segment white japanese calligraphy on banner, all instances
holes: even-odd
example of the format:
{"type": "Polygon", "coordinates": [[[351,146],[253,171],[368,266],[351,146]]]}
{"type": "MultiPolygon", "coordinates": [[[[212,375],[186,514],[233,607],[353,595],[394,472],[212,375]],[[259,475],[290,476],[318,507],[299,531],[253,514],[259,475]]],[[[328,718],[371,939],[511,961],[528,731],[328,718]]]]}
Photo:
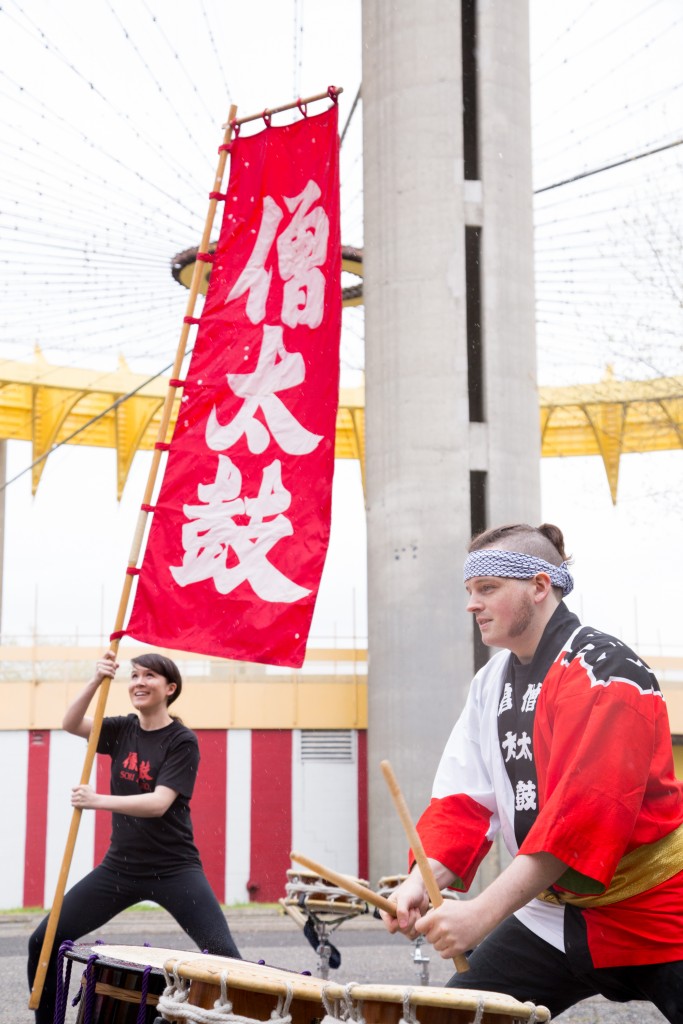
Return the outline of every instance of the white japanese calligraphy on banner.
{"type": "MultiPolygon", "coordinates": [[[[321,197],[321,189],[310,179],[301,195],[293,198],[282,197],[286,207],[293,215],[290,222],[277,240],[278,266],[284,285],[281,319],[288,326],[293,327],[300,323],[316,329],[320,324],[323,316],[325,280],[320,268],[326,261],[329,232],[329,219],[322,207],[310,208],[321,197]]],[[[260,323],[265,317],[266,302],[272,277],[272,270],[265,271],[265,263],[271,249],[284,212],[272,198],[266,195],[261,226],[253,252],[244,270],[225,301],[231,301],[248,293],[246,312],[252,323],[260,323]]]]}
{"type": "Polygon", "coordinates": [[[241,497],[242,475],[229,457],[220,455],[216,478],[211,485],[199,485],[198,496],[203,505],[183,507],[190,522],[183,527],[183,545],[186,555],[181,567],[170,567],[174,578],[181,586],[211,578],[219,594],[228,594],[241,582],[248,580],[259,597],[269,601],[295,601],[309,592],[291,582],[268,561],[267,556],[271,548],[283,537],[292,536],[292,523],[282,514],[290,507],[291,495],[282,484],[280,462],[276,460],[264,469],[261,487],[256,498],[241,497]],[[226,564],[226,552],[230,548],[238,557],[238,565],[228,568],[226,564]],[[235,519],[247,515],[247,524],[236,524],[235,519]]]}
{"type": "MultiPolygon", "coordinates": [[[[258,499],[241,498],[241,473],[231,461],[221,456],[214,484],[198,486],[198,497],[205,505],[184,505],[184,514],[192,522],[182,529],[184,556],[182,566],[169,567],[177,583],[182,586],[211,578],[220,594],[227,594],[246,579],[262,600],[288,602],[299,600],[310,591],[285,578],[267,559],[268,552],[282,538],[293,534],[292,522],[282,514],[289,507],[291,496],[281,482],[281,463],[276,460],[265,467],[258,499]],[[234,517],[248,511],[249,525],[235,525],[234,517]],[[238,558],[238,565],[228,569],[226,564],[230,550],[238,558]]],[[[231,422],[221,426],[214,406],[206,425],[206,443],[211,450],[226,451],[244,435],[251,453],[263,454],[272,439],[288,454],[307,455],[323,438],[304,429],[277,394],[305,381],[305,363],[300,353],[285,350],[282,326],[264,324],[257,366],[253,373],[226,375],[232,393],[245,400],[231,422]],[[255,416],[258,409],[262,412],[267,428],[255,416]]],[[[324,209],[310,207],[322,196],[319,186],[311,179],[298,197],[283,199],[293,217],[277,239],[278,267],[283,283],[282,321],[292,327],[302,322],[313,329],[321,324],[324,305],[325,279],[319,267],[326,262],[329,222],[324,209]]],[[[259,233],[251,256],[225,302],[233,301],[247,294],[246,313],[253,324],[264,320],[273,271],[264,269],[284,213],[271,196],[265,196],[259,233]]]]}
{"type": "Polygon", "coordinates": [[[284,346],[282,328],[265,324],[257,368],[253,374],[228,374],[227,379],[234,394],[245,399],[242,407],[230,423],[221,426],[214,406],[210,414],[206,430],[206,443],[211,450],[226,451],[244,434],[251,453],[260,454],[268,447],[271,436],[284,451],[298,456],[312,451],[323,437],[306,431],[276,394],[303,383],[305,376],[305,367],[301,353],[288,353],[284,346]],[[254,416],[259,408],[262,412],[268,429],[254,416]]]}

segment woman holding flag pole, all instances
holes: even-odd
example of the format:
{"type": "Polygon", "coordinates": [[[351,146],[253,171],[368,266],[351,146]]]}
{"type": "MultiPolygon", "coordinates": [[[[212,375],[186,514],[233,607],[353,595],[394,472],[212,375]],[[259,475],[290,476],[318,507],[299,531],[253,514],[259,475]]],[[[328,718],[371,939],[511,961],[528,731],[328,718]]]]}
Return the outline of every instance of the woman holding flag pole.
{"type": "MultiPolygon", "coordinates": [[[[56,961],[60,943],[67,939],[74,940],[100,927],[124,909],[144,900],[153,900],[165,908],[202,951],[236,958],[240,956],[218,902],[206,879],[194,841],[189,806],[200,760],[196,735],[168,711],[182,691],[182,678],[174,661],[152,652],[132,659],[129,693],[135,714],[103,718],[97,752],[111,756],[111,795],[96,792],[88,783],[72,788],[71,805],[82,810],[107,810],[113,812],[111,844],[102,862],[64,896],[55,943],[36,1020],[38,1024],[52,1022],[56,987],[56,961]]],[[[97,663],[94,675],[65,711],[63,729],[88,740],[94,723],[85,713],[104,679],[112,680],[118,667],[114,651],[108,651],[97,663]]],[[[48,918],[44,919],[29,940],[29,985],[33,984],[48,918]]]]}
{"type": "MultiPolygon", "coordinates": [[[[338,352],[341,315],[341,245],[339,231],[339,186],[337,113],[336,104],[341,88],[330,86],[325,92],[244,118],[236,119],[237,107],[231,106],[224,130],[213,187],[209,194],[209,207],[202,237],[197,253],[187,305],[166,397],[162,410],[149,474],[130,554],[114,629],[111,635],[112,649],[99,663],[89,697],[83,696],[82,720],[79,725],[77,713],[70,721],[73,706],[67,713],[68,727],[89,738],[81,782],[74,790],[72,819],[51,912],[41,931],[44,936],[42,947],[38,953],[39,933],[33,936],[30,972],[34,979],[29,1004],[29,1009],[40,1010],[38,1021],[51,1019],[40,1004],[47,973],[52,971],[54,942],[58,932],[63,936],[68,934],[59,915],[67,913],[61,908],[82,811],[96,805],[90,801],[102,799],[87,786],[96,750],[111,752],[99,742],[109,684],[114,673],[119,639],[125,635],[162,647],[186,649],[178,639],[185,629],[184,617],[191,602],[183,589],[190,584],[207,583],[206,579],[193,576],[186,566],[194,552],[178,553],[176,541],[183,536],[183,524],[175,521],[176,507],[164,501],[164,485],[174,490],[174,449],[187,463],[187,451],[191,450],[190,463],[197,467],[197,447],[183,448],[183,439],[197,434],[204,467],[197,478],[195,492],[200,499],[206,487],[206,467],[217,477],[220,467],[230,463],[230,458],[207,446],[206,437],[210,414],[232,373],[241,381],[258,375],[261,349],[272,355],[267,343],[276,331],[278,340],[286,327],[293,336],[290,349],[284,352],[295,365],[294,378],[284,382],[284,391],[297,385],[296,393],[302,401],[299,391],[308,370],[309,381],[317,381],[315,389],[309,388],[304,409],[289,409],[276,395],[278,380],[270,381],[272,394],[266,396],[276,409],[275,426],[284,419],[291,425],[293,419],[307,437],[316,439],[315,449],[305,451],[308,461],[308,479],[316,484],[301,496],[286,490],[289,476],[300,481],[299,448],[290,453],[287,444],[280,444],[276,457],[268,466],[259,462],[260,447],[255,456],[242,445],[239,475],[250,488],[239,500],[252,503],[263,516],[261,490],[268,498],[276,481],[276,500],[294,504],[290,520],[278,515],[278,527],[298,536],[300,549],[307,552],[305,583],[293,582],[306,593],[306,600],[296,602],[288,591],[285,600],[275,600],[269,593],[269,603],[260,598],[251,602],[256,608],[255,622],[246,642],[240,644],[239,651],[226,644],[226,636],[232,636],[223,613],[218,637],[211,634],[199,648],[194,643],[191,649],[195,652],[299,667],[302,662],[329,533],[330,501],[320,503],[319,484],[322,473],[330,494],[332,469],[334,462],[334,436],[338,387],[338,352]],[[235,227],[238,238],[250,240],[251,234],[242,229],[242,221],[261,216],[266,206],[279,222],[275,226],[269,221],[271,234],[268,238],[278,270],[278,288],[275,292],[271,310],[261,309],[260,298],[254,309],[249,287],[247,301],[242,291],[237,295],[231,313],[234,322],[249,329],[248,346],[258,358],[251,357],[252,367],[243,366],[247,356],[241,356],[239,364],[218,366],[218,360],[199,345],[201,329],[198,333],[186,380],[181,379],[188,343],[190,328],[205,323],[207,339],[212,340],[211,302],[217,302],[221,310],[238,282],[228,281],[221,272],[224,251],[230,250],[229,267],[236,267],[241,277],[255,254],[236,249],[233,236],[235,227]],[[245,193],[247,199],[238,219],[236,206],[224,220],[216,252],[210,252],[210,241],[217,202],[226,202],[229,193],[223,191],[223,179],[228,155],[243,123],[263,117],[267,131],[252,138],[259,140],[263,133],[268,137],[268,148],[260,140],[256,145],[271,153],[273,138],[278,139],[288,155],[292,145],[285,146],[292,135],[299,137],[303,123],[309,136],[314,131],[316,146],[298,141],[297,158],[269,162],[287,170],[286,177],[276,173],[274,180],[262,173],[256,182],[259,192],[251,191],[251,183],[245,193]],[[161,573],[164,577],[164,594],[175,594],[174,635],[170,643],[156,634],[161,627],[158,615],[149,621],[150,597],[145,581],[155,576],[154,568],[147,569],[164,544],[152,543],[157,533],[164,542],[168,525],[164,510],[171,513],[175,550],[171,559],[164,562],[161,573]],[[201,319],[195,316],[195,305],[203,273],[203,263],[218,262],[212,271],[210,286],[201,319]],[[271,130],[270,120],[272,113],[298,108],[303,116],[301,123],[271,130]],[[184,416],[176,424],[172,444],[167,440],[178,388],[183,388],[184,416]],[[307,117],[307,104],[328,98],[334,101],[330,110],[319,117],[307,117]],[[311,253],[305,244],[302,264],[296,242],[309,239],[307,216],[320,231],[313,231],[316,243],[311,253]],[[264,605],[277,622],[281,618],[285,620],[277,636],[273,637],[273,630],[263,626],[262,615],[264,605]],[[317,415],[315,424],[317,432],[307,430],[295,418],[314,408],[317,415]],[[165,481],[153,506],[162,452],[168,452],[165,481]],[[97,704],[91,726],[85,731],[85,711],[90,698],[99,689],[97,704]],[[207,390],[201,360],[208,357],[216,376],[207,390]],[[133,577],[138,575],[135,604],[124,630],[133,577]],[[140,557],[150,512],[155,513],[142,567],[140,557]],[[301,294],[308,295],[310,278],[315,286],[316,304],[301,303],[301,294]],[[327,344],[323,344],[315,331],[323,321],[323,312],[327,344]],[[321,400],[320,380],[327,381],[329,400],[321,400]],[[182,559],[184,572],[180,581],[173,575],[172,568],[179,572],[177,558],[182,559]],[[280,219],[286,221],[276,242],[275,236],[280,219]],[[300,159],[303,151],[315,158],[307,161],[300,159]],[[328,310],[324,300],[328,292],[331,299],[328,310]],[[252,196],[260,195],[263,200],[255,204],[252,196]],[[280,470],[284,467],[287,471],[281,481],[280,470]],[[264,322],[271,312],[276,319],[264,322]],[[197,407],[191,405],[194,398],[200,403],[197,407]],[[315,500],[302,500],[313,495],[315,500]],[[315,177],[325,186],[316,184],[315,177]],[[252,316],[247,315],[246,304],[252,316]]],[[[120,805],[106,804],[110,809],[124,817],[144,821],[149,829],[165,817],[173,816],[179,794],[187,799],[192,792],[167,783],[160,783],[157,777],[154,789],[135,796],[129,793],[131,813],[125,814],[120,805]],[[163,806],[163,788],[174,794],[171,803],[163,806]]],[[[167,687],[166,698],[158,704],[154,717],[150,718],[141,691],[139,711],[141,735],[176,727],[167,710],[170,696],[179,689],[179,677],[164,668],[150,666],[162,679],[161,689],[167,687]]],[[[260,167],[259,161],[237,159],[232,152],[230,189],[233,200],[239,197],[233,183],[234,164],[242,171],[252,165],[260,167]]],[[[243,400],[236,394],[230,399],[220,415],[238,414],[243,400]]],[[[135,770],[129,764],[121,767],[140,780],[141,771],[148,772],[138,752],[135,770]]],[[[156,864],[167,876],[173,869],[168,864],[168,851],[161,851],[156,864]]],[[[221,451],[232,446],[232,441],[221,435],[217,442],[221,451]]],[[[253,139],[238,140],[249,155],[253,139]]],[[[264,267],[259,279],[269,282],[272,271],[264,267]]],[[[234,357],[233,348],[221,342],[220,351],[234,357]]],[[[270,580],[274,573],[262,553],[260,568],[265,562],[270,580]]],[[[241,636],[244,632],[241,611],[237,617],[241,636]]],[[[223,573],[233,578],[236,574],[225,564],[223,573]]],[[[110,742],[108,724],[102,743],[110,742]]],[[[297,566],[296,549],[289,556],[297,566]]],[[[119,792],[115,795],[120,801],[126,795],[119,792]]],[[[277,579],[287,578],[283,569],[277,579]]],[[[165,616],[164,628],[169,625],[169,617],[165,616]]],[[[129,864],[125,850],[122,859],[129,864]]],[[[221,950],[214,946],[212,951],[217,953],[221,950]]],[[[259,424],[261,434],[266,429],[259,424]]],[[[250,576],[244,586],[252,582],[250,576]]],[[[211,603],[216,599],[212,591],[211,603]]]]}

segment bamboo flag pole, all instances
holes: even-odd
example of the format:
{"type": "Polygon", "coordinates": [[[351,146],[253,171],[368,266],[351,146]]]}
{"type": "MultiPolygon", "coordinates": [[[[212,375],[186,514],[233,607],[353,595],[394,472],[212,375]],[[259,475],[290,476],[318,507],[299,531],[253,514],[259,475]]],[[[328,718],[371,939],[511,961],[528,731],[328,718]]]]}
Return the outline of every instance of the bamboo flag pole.
{"type": "MultiPolygon", "coordinates": [[[[408,808],[391,766],[386,759],[379,764],[390,791],[396,808],[402,823],[426,887],[432,905],[435,909],[443,903],[443,898],[426,855],[419,835],[414,825],[408,808]]],[[[469,965],[465,955],[459,954],[454,957],[453,962],[459,974],[469,970],[469,965]]]]}
{"type": "Polygon", "coordinates": [[[273,114],[283,112],[297,108],[305,108],[307,104],[328,98],[336,99],[344,91],[342,87],[330,86],[328,90],[324,92],[304,98],[300,98],[295,101],[273,108],[266,108],[264,111],[238,119],[235,123],[241,125],[260,118],[268,118],[273,114]]]}
{"type": "MultiPolygon", "coordinates": [[[[74,808],[53,902],[48,921],[37,970],[29,1001],[29,1009],[37,1009],[40,1003],[53,946],[83,809],[74,808]]],[[[137,568],[150,506],[156,484],[162,451],[158,445],[165,443],[177,390],[169,385],[162,410],[160,423],[144,496],[128,560],[128,569],[137,568]]],[[[186,352],[190,328],[200,284],[202,264],[198,259],[195,263],[188,301],[170,380],[179,378],[186,352]]],[[[98,743],[111,680],[105,677],[99,688],[97,703],[80,781],[83,786],[89,782],[98,743]]],[[[226,148],[231,139],[237,108],[233,105],[230,109],[218,161],[212,192],[221,193],[228,152],[226,148]]],[[[123,628],[134,575],[128,571],[125,577],[115,623],[111,648],[116,654],[119,644],[119,635],[123,628]]],[[[216,211],[217,198],[210,199],[199,252],[207,254],[216,211]]]]}
{"type": "Polygon", "coordinates": [[[384,897],[363,885],[355,879],[323,866],[296,852],[291,852],[290,857],[292,861],[300,864],[320,877],[333,883],[339,887],[395,917],[396,913],[396,905],[384,897]]]}

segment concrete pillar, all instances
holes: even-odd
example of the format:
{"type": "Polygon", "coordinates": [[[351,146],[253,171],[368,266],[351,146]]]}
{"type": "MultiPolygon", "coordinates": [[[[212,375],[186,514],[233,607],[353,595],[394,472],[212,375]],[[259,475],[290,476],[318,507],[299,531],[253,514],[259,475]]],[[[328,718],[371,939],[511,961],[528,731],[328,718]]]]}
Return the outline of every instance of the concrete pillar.
{"type": "Polygon", "coordinates": [[[2,635],[3,617],[2,619],[3,603],[4,565],[5,531],[5,521],[7,470],[7,440],[0,438],[0,640],[2,635]]]}
{"type": "MultiPolygon", "coordinates": [[[[490,526],[513,521],[540,522],[540,439],[536,366],[529,60],[528,0],[478,0],[479,138],[482,198],[482,263],[485,417],[485,451],[483,467],[488,475],[488,517],[490,526]]],[[[473,433],[481,427],[473,424],[473,433]]]]}
{"type": "Polygon", "coordinates": [[[465,180],[463,162],[461,4],[432,0],[363,0],[364,203],[365,207],[364,291],[366,316],[366,432],[369,641],[369,817],[371,881],[406,868],[406,840],[377,765],[384,758],[390,759],[414,818],[428,802],[433,774],[443,745],[466,696],[474,665],[472,621],[465,615],[461,565],[471,531],[470,473],[486,474],[488,502],[495,519],[538,518],[538,405],[535,393],[526,19],[526,0],[480,1],[481,51],[481,113],[488,123],[480,128],[480,180],[465,180]],[[480,315],[483,338],[483,412],[473,424],[468,364],[465,226],[480,226],[480,315]]]}

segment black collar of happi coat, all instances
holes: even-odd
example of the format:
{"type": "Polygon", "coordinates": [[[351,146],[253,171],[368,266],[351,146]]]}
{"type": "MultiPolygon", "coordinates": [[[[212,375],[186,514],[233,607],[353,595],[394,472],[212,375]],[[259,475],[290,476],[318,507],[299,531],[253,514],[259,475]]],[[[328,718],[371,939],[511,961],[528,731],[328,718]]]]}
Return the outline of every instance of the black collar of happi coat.
{"type": "MultiPolygon", "coordinates": [[[[527,678],[541,682],[545,677],[569,636],[581,626],[579,618],[561,601],[546,625],[531,662],[524,667],[524,674],[527,678]]],[[[521,664],[513,653],[512,659],[515,666],[521,664]]]]}

